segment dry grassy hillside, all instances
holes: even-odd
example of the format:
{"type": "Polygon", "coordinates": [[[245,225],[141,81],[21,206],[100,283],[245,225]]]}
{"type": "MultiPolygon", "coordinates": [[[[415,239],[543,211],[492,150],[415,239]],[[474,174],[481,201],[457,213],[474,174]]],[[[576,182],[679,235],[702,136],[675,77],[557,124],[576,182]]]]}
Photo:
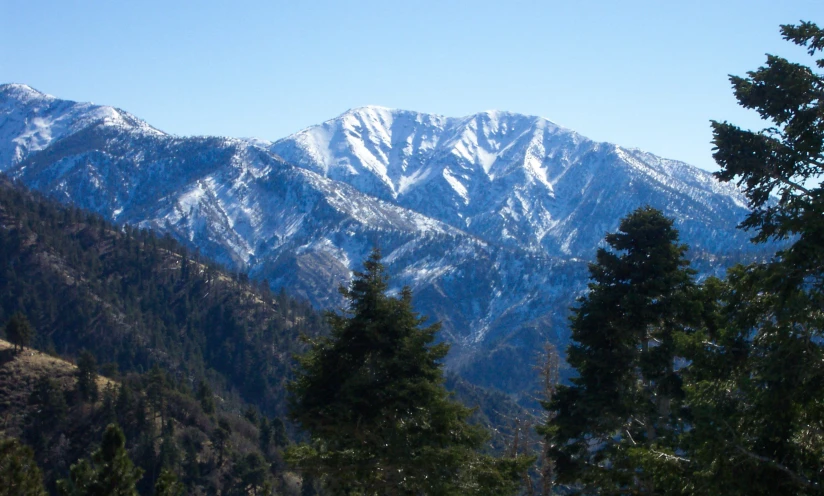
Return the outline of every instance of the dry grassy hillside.
{"type": "MultiPolygon", "coordinates": [[[[14,352],[12,344],[0,338],[0,435],[5,434],[7,429],[15,431],[19,428],[25,415],[36,406],[29,405],[29,398],[37,381],[46,375],[60,384],[65,391],[74,387],[76,366],[69,362],[26,347],[22,352],[14,352]]],[[[98,387],[101,391],[110,386],[116,386],[115,382],[107,378],[98,376],[98,387]]]]}

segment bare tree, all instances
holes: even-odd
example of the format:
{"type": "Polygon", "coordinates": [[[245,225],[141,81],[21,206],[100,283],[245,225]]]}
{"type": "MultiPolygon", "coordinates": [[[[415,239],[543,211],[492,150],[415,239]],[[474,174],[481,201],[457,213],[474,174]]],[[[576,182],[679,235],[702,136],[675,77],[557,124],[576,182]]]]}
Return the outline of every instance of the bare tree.
{"type": "MultiPolygon", "coordinates": [[[[541,384],[539,399],[545,407],[544,425],[551,423],[556,413],[546,408],[555,396],[559,382],[560,357],[556,348],[553,344],[546,342],[538,364],[534,367],[538,373],[541,384]]],[[[550,453],[551,447],[546,437],[542,437],[539,443],[541,450],[539,461],[539,471],[541,496],[549,496],[553,491],[555,472],[555,462],[550,453]]]]}

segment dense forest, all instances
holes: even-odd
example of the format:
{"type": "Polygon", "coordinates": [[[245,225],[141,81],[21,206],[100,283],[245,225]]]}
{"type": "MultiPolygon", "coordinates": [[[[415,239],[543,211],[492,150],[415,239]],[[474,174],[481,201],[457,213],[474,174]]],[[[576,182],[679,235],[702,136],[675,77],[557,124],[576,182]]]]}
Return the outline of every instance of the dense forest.
{"type": "Polygon", "coordinates": [[[156,365],[194,389],[205,379],[223,396],[240,398],[272,416],[284,414],[284,389],[292,354],[300,348],[300,334],[315,334],[325,329],[321,315],[306,305],[284,295],[271,295],[266,284],[251,284],[241,275],[231,275],[206,260],[183,249],[175,241],[127,226],[118,229],[98,216],[48,200],[1,179],[0,187],[0,219],[3,229],[0,239],[0,321],[6,322],[15,311],[25,314],[37,331],[32,342],[36,348],[75,358],[83,349],[90,351],[103,366],[124,372],[145,372],[156,365]]]}

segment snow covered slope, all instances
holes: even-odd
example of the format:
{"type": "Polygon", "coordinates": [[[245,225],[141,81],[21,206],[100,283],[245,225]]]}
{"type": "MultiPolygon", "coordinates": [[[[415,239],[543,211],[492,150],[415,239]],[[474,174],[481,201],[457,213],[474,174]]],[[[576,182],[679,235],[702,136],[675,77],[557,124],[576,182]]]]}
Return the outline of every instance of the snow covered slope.
{"type": "Polygon", "coordinates": [[[0,172],[16,165],[30,154],[45,149],[54,142],[94,124],[128,129],[138,133],[153,135],[165,134],[124,111],[110,107],[61,100],[21,84],[0,85],[0,172]]]}
{"type": "Polygon", "coordinates": [[[752,249],[735,226],[745,213],[741,194],[694,167],[613,145],[594,142],[541,118],[491,111],[460,119],[373,107],[362,108],[274,143],[256,139],[169,136],[119,109],[60,100],[22,85],[0,85],[0,168],[27,185],[115,220],[166,232],[224,264],[302,296],[325,309],[341,304],[336,287],[346,283],[374,245],[381,247],[396,289],[411,285],[419,311],[443,322],[443,337],[454,344],[449,363],[472,380],[516,392],[529,388],[533,355],[546,338],[565,347],[567,309],[586,284],[586,262],[607,232],[615,229],[621,216],[648,203],[675,217],[699,269],[711,270],[750,255],[752,249]]]}
{"type": "Polygon", "coordinates": [[[715,250],[733,248],[742,241],[742,237],[708,239],[706,228],[732,230],[746,204],[736,188],[716,182],[709,173],[683,163],[605,143],[597,143],[542,118],[502,112],[485,112],[462,118],[449,118],[379,107],[365,107],[349,111],[339,117],[276,142],[269,149],[286,160],[333,179],[351,184],[361,191],[440,220],[490,241],[545,251],[549,254],[589,256],[606,231],[614,228],[618,219],[641,204],[651,204],[677,218],[684,235],[698,247],[715,250]]]}

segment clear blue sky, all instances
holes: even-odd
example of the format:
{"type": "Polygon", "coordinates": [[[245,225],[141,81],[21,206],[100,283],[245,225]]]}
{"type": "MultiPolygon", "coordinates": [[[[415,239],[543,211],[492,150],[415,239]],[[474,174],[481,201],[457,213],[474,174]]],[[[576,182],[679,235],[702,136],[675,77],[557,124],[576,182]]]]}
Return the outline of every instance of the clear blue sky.
{"type": "Polygon", "coordinates": [[[728,120],[753,127],[759,124],[748,112],[736,108],[726,74],[741,74],[763,64],[767,51],[806,61],[803,52],[780,39],[777,25],[805,19],[824,24],[824,0],[530,1],[338,1],[276,2],[74,1],[0,0],[0,82],[21,82],[62,98],[119,106],[166,131],[180,135],[201,134],[258,137],[273,140],[331,118],[353,107],[373,104],[458,117],[493,108],[543,116],[594,139],[632,146],[712,170],[709,119],[728,120]]]}

